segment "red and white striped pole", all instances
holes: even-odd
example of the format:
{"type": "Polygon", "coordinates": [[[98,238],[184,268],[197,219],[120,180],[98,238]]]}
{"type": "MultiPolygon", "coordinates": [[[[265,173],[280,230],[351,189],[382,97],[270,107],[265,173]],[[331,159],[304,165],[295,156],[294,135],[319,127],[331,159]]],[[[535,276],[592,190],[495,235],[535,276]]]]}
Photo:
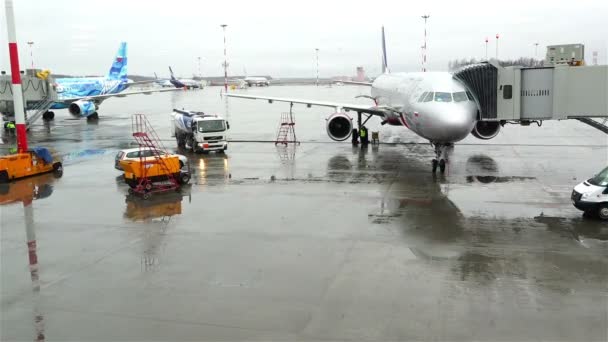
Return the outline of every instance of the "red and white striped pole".
{"type": "Polygon", "coordinates": [[[8,37],[9,54],[11,67],[12,87],[16,129],[17,137],[17,144],[19,153],[22,153],[28,149],[27,143],[25,117],[23,97],[18,57],[18,53],[15,24],[13,6],[13,0],[5,0],[6,18],[8,37]]]}
{"type": "Polygon", "coordinates": [[[423,51],[422,70],[424,72],[426,72],[427,54],[427,19],[431,16],[428,14],[421,17],[424,19],[424,42],[423,51]]]}
{"type": "Polygon", "coordinates": [[[221,27],[223,28],[224,42],[224,65],[223,63],[224,69],[224,82],[225,92],[227,92],[228,88],[227,72],[228,66],[227,57],[226,38],[226,29],[227,25],[226,24],[222,24],[221,27]]]}

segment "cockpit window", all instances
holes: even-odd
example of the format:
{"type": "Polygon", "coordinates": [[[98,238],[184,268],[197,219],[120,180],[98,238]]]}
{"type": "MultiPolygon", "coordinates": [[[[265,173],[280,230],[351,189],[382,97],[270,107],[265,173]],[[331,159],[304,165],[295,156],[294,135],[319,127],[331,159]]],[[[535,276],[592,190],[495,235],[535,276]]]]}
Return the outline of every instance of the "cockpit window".
{"type": "Polygon", "coordinates": [[[468,100],[467,96],[465,92],[456,92],[452,94],[454,102],[464,102],[468,100]]]}
{"type": "Polygon", "coordinates": [[[426,97],[425,98],[423,102],[429,102],[433,101],[434,95],[434,93],[432,92],[428,92],[426,97]]]}
{"type": "Polygon", "coordinates": [[[452,97],[451,93],[441,92],[436,92],[434,97],[436,102],[450,102],[452,101],[452,97]]]}
{"type": "Polygon", "coordinates": [[[468,98],[470,101],[474,101],[474,99],[472,95],[469,91],[466,91],[466,94],[468,98]]]}
{"type": "Polygon", "coordinates": [[[418,102],[423,102],[424,99],[428,93],[429,92],[425,92],[419,97],[418,102]]]}

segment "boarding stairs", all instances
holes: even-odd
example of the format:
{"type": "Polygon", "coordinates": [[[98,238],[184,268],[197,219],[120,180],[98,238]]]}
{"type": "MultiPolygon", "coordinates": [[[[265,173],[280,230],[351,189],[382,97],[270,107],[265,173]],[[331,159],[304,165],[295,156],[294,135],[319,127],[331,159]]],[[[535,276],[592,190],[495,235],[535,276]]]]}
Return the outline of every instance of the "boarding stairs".
{"type": "Polygon", "coordinates": [[[50,109],[54,102],[52,98],[47,97],[33,104],[33,106],[29,107],[25,115],[26,125],[28,129],[32,125],[50,109]],[[29,112],[33,112],[33,114],[29,116],[29,112]]]}
{"type": "Polygon", "coordinates": [[[147,169],[144,165],[148,158],[153,157],[155,164],[156,162],[167,177],[167,182],[164,183],[157,186],[157,191],[166,191],[178,188],[179,186],[178,182],[171,171],[164,156],[169,154],[158,135],[147,118],[144,114],[134,114],[132,118],[132,134],[140,149],[140,165],[142,165],[144,169],[142,171],[143,176],[140,181],[140,185],[144,187],[146,183],[152,183],[147,177],[147,169]],[[149,149],[152,155],[148,157],[145,157],[143,152],[149,149]]]}
{"type": "Polygon", "coordinates": [[[287,145],[290,143],[294,143],[299,145],[299,141],[297,141],[295,130],[295,120],[294,115],[292,110],[293,102],[290,107],[290,111],[281,113],[281,118],[278,129],[277,136],[275,141],[275,145],[280,144],[287,145]]]}

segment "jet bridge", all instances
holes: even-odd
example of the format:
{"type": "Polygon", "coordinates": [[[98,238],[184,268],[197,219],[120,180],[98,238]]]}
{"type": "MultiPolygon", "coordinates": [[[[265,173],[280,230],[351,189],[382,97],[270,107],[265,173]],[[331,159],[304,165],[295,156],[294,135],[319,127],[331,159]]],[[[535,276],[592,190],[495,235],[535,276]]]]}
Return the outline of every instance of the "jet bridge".
{"type": "MultiPolygon", "coordinates": [[[[57,96],[51,77],[42,78],[36,75],[39,71],[35,69],[28,69],[26,73],[22,72],[22,87],[24,103],[24,107],[26,110],[26,124],[28,127],[45,114],[56,100],[57,96]]],[[[0,75],[0,113],[2,113],[3,121],[5,122],[14,120],[13,94],[13,90],[11,82],[11,76],[3,72],[0,75]]],[[[45,117],[51,119],[52,117],[45,117]]]]}
{"type": "Polygon", "coordinates": [[[574,63],[568,64],[558,64],[547,67],[528,68],[516,66],[503,68],[493,61],[466,66],[454,73],[454,77],[464,83],[478,104],[480,121],[498,121],[502,124],[509,123],[519,123],[525,125],[535,122],[540,123],[545,120],[577,119],[603,131],[608,134],[607,120],[599,121],[592,118],[608,118],[608,66],[578,66],[574,63]]]}

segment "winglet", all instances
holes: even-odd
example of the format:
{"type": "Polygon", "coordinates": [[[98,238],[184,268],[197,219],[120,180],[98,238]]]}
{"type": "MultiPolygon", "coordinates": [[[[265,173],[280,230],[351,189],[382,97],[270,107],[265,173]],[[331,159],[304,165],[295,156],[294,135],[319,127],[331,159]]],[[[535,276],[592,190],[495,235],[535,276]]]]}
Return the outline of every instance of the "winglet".
{"type": "Polygon", "coordinates": [[[386,46],[385,35],[384,26],[382,26],[382,37],[381,35],[382,43],[382,73],[388,73],[390,72],[388,68],[387,57],[386,46]]]}

